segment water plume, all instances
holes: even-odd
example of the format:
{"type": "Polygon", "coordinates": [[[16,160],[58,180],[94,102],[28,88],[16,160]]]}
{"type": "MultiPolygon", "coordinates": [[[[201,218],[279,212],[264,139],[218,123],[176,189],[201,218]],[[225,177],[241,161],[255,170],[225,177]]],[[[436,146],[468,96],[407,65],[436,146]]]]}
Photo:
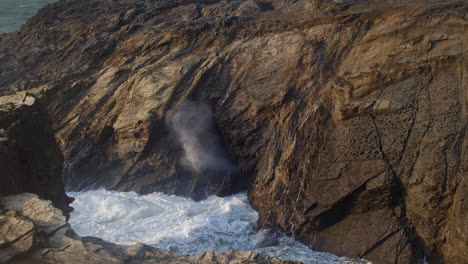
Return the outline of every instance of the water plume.
{"type": "Polygon", "coordinates": [[[178,107],[168,112],[167,121],[169,126],[176,136],[184,152],[181,162],[184,166],[200,173],[208,170],[221,171],[233,171],[234,167],[223,150],[221,138],[216,130],[213,114],[209,106],[205,104],[199,104],[192,102],[186,102],[178,107]]]}
{"type": "Polygon", "coordinates": [[[180,159],[180,163],[186,170],[184,177],[189,177],[193,179],[192,183],[189,187],[191,196],[197,199],[203,199],[212,194],[222,196],[231,194],[234,192],[245,189],[244,184],[236,168],[230,160],[223,146],[222,138],[216,127],[214,117],[210,106],[201,103],[185,102],[184,103],[169,111],[166,117],[166,121],[169,128],[181,147],[183,153],[180,159]]]}

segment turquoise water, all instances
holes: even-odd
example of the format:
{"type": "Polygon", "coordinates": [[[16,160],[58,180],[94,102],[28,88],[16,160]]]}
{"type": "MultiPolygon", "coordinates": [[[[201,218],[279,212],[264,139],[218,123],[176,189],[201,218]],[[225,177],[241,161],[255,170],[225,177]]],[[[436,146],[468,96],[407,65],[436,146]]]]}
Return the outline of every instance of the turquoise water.
{"type": "Polygon", "coordinates": [[[37,13],[37,10],[49,3],[55,2],[58,0],[0,0],[0,33],[6,33],[11,32],[18,31],[21,25],[25,23],[27,19],[33,16],[37,13]]]}

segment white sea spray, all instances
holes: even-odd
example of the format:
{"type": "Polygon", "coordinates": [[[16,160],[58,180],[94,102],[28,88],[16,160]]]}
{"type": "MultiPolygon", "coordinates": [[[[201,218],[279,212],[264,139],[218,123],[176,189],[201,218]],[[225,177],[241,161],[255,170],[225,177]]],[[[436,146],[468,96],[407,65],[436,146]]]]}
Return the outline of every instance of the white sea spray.
{"type": "Polygon", "coordinates": [[[256,224],[259,214],[249,205],[246,193],[241,193],[221,198],[212,195],[205,200],[197,202],[187,198],[156,193],[142,195],[132,192],[118,192],[101,190],[67,193],[76,199],[72,205],[75,209],[71,214],[70,223],[74,230],[81,236],[95,236],[111,242],[128,245],[140,242],[160,248],[183,254],[194,254],[210,250],[221,252],[231,249],[252,250],[283,259],[300,261],[311,264],[360,263],[345,258],[341,258],[328,253],[316,252],[284,234],[277,234],[275,243],[263,243],[266,236],[271,234],[265,230],[257,231],[256,224]]]}

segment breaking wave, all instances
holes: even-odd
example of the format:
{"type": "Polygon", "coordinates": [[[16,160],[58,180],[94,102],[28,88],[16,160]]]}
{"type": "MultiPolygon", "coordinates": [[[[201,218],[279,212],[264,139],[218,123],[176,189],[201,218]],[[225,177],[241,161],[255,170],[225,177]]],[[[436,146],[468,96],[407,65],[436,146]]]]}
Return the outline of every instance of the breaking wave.
{"type": "Polygon", "coordinates": [[[339,263],[367,263],[339,257],[328,253],[316,252],[284,234],[277,234],[271,239],[271,232],[264,230],[257,231],[256,224],[259,214],[249,205],[246,192],[224,197],[210,196],[205,200],[197,202],[187,198],[156,193],[142,195],[132,192],[117,192],[100,189],[100,190],[81,192],[72,192],[68,194],[76,199],[71,206],[75,208],[69,221],[76,233],[82,236],[95,236],[111,242],[128,245],[140,242],[163,249],[183,254],[195,254],[209,250],[223,252],[231,249],[252,250],[285,260],[293,260],[308,263],[334,264],[339,263]]]}

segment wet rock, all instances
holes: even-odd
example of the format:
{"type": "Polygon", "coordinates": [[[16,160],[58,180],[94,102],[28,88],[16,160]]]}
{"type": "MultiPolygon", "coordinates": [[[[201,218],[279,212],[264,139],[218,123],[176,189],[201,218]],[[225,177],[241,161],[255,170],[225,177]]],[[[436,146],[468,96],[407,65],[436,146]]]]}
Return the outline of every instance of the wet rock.
{"type": "Polygon", "coordinates": [[[227,153],[241,171],[232,181],[230,191],[239,190],[249,182],[249,197],[254,207],[259,210],[261,227],[279,227],[317,249],[352,257],[361,256],[379,263],[414,263],[425,256],[433,263],[461,263],[468,258],[466,197],[467,153],[466,50],[467,36],[465,32],[467,3],[463,1],[252,1],[153,1],[125,0],[112,2],[71,0],[58,2],[43,9],[18,32],[0,36],[0,90],[8,92],[49,84],[51,97],[48,109],[65,158],[65,182],[70,190],[104,187],[115,190],[145,193],[156,191],[190,196],[200,177],[180,164],[184,151],[166,124],[167,112],[188,101],[210,105],[227,153]]]}

